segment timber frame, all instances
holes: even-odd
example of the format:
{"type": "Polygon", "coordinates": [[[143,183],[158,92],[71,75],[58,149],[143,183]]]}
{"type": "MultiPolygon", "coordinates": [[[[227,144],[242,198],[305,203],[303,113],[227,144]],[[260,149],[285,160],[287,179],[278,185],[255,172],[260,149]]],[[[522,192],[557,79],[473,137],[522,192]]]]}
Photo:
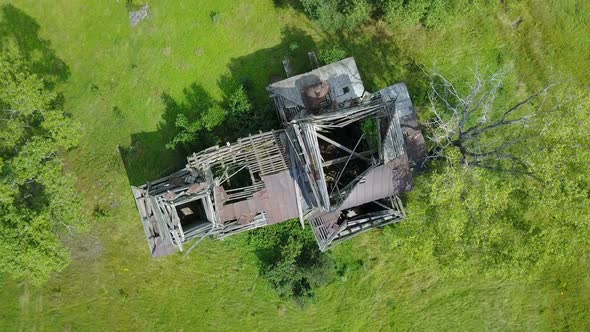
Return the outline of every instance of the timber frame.
{"type": "MultiPolygon", "coordinates": [[[[212,147],[191,155],[185,168],[168,176],[132,189],[152,256],[161,256],[177,251],[189,252],[206,237],[220,239],[245,231],[296,218],[304,225],[307,219],[322,251],[365,231],[403,220],[406,216],[399,194],[413,188],[412,171],[425,157],[424,139],[418,127],[417,117],[405,84],[399,83],[374,93],[365,92],[354,58],[348,58],[293,77],[289,71],[285,80],[273,83],[267,89],[283,125],[283,129],[243,137],[235,143],[212,147]],[[187,250],[185,246],[194,239],[193,245],[187,250]]],[[[310,51],[310,58],[314,65],[315,54],[310,51]]]]}

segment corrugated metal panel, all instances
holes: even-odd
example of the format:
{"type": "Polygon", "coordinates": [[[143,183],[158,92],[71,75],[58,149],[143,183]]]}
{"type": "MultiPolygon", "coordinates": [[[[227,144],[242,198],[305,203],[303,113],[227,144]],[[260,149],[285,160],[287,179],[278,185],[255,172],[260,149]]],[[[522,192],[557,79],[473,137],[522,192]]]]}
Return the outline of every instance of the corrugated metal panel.
{"type": "Polygon", "coordinates": [[[319,246],[322,251],[326,249],[329,245],[331,241],[337,234],[336,230],[337,226],[336,223],[340,214],[339,210],[335,211],[324,213],[317,217],[310,220],[310,224],[311,224],[314,235],[319,246]]]}
{"type": "Polygon", "coordinates": [[[402,156],[404,153],[404,139],[400,124],[399,118],[396,113],[388,116],[389,124],[388,129],[383,142],[383,153],[384,163],[387,163],[402,156]]]}
{"type": "Polygon", "coordinates": [[[395,107],[400,117],[412,114],[414,111],[413,104],[406,86],[404,83],[398,83],[396,84],[381,90],[380,91],[384,101],[395,100],[395,107]]]}
{"type": "Polygon", "coordinates": [[[386,165],[381,165],[374,168],[367,173],[352,189],[340,207],[340,209],[347,209],[380,199],[386,198],[396,194],[410,190],[413,185],[408,163],[406,156],[396,160],[386,165]]]}
{"type": "Polygon", "coordinates": [[[380,97],[375,97],[359,105],[352,106],[345,108],[340,108],[336,110],[323,112],[317,115],[308,115],[300,121],[312,121],[317,127],[336,128],[340,128],[357,121],[375,116],[380,113],[383,113],[387,104],[383,103],[380,97]]]}
{"type": "Polygon", "coordinates": [[[293,180],[288,171],[283,171],[283,172],[262,177],[262,179],[265,183],[268,196],[272,201],[265,210],[267,215],[268,222],[271,224],[280,222],[298,217],[297,197],[296,194],[293,180]]]}
{"type": "Polygon", "coordinates": [[[379,199],[387,197],[391,195],[393,191],[393,173],[391,169],[383,165],[374,168],[363,177],[351,191],[342,204],[340,209],[345,209],[353,207],[379,199]]]}

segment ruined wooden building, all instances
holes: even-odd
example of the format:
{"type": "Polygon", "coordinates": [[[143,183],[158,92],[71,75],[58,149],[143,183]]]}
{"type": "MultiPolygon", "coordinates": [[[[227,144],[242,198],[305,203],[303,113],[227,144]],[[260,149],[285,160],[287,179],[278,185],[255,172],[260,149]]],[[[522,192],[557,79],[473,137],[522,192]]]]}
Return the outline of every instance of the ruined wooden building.
{"type": "Polygon", "coordinates": [[[284,128],[241,138],[235,143],[212,147],[191,155],[185,168],[166,177],[132,189],[152,255],[159,256],[184,250],[189,241],[195,240],[192,248],[207,236],[219,239],[245,231],[298,218],[303,227],[308,221],[322,252],[338,243],[370,229],[397,222],[406,217],[402,203],[398,195],[413,188],[412,170],[425,156],[424,139],[418,127],[417,117],[405,84],[399,83],[373,93],[366,92],[354,59],[348,58],[293,77],[285,65],[288,78],[271,84],[267,88],[284,128]]]}

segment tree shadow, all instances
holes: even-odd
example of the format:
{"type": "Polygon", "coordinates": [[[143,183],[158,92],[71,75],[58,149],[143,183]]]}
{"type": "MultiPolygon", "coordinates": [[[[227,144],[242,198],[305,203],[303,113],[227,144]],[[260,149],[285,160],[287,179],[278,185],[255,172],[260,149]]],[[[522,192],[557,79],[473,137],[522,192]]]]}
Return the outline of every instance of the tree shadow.
{"type": "MultiPolygon", "coordinates": [[[[377,10],[374,14],[372,19],[349,32],[343,31],[334,32],[322,31],[322,42],[318,43],[319,51],[327,50],[335,46],[346,51],[347,56],[354,56],[367,91],[377,91],[390,85],[400,82],[406,83],[414,101],[426,101],[429,88],[427,77],[424,73],[422,65],[418,63],[402,49],[400,49],[392,37],[393,31],[379,19],[384,14],[377,10]]],[[[305,11],[300,1],[288,0],[274,0],[275,7],[284,8],[289,7],[309,16],[305,11]]],[[[319,25],[316,20],[315,24],[319,29],[319,25]]]]}
{"type": "Polygon", "coordinates": [[[9,48],[15,47],[25,62],[28,69],[33,73],[38,75],[43,78],[46,84],[50,88],[54,87],[57,83],[65,81],[70,75],[69,67],[60,59],[55,54],[51,47],[50,41],[43,39],[39,36],[40,27],[36,20],[11,4],[2,5],[1,11],[0,30],[0,48],[4,51],[9,48]]]}
{"type": "MultiPolygon", "coordinates": [[[[131,136],[131,146],[120,149],[130,183],[135,186],[157,179],[183,167],[189,154],[217,144],[232,142],[241,137],[260,132],[281,128],[274,106],[265,89],[270,83],[286,78],[282,61],[288,59],[295,75],[309,71],[313,68],[306,52],[319,50],[312,37],[303,30],[293,27],[283,29],[281,42],[276,46],[259,50],[245,56],[231,59],[228,65],[228,73],[223,75],[218,79],[217,84],[222,93],[222,100],[216,100],[196,82],[184,89],[182,98],[176,100],[165,92],[161,97],[165,110],[157,131],[136,133],[131,136]],[[178,132],[175,122],[179,114],[184,114],[192,122],[205,122],[204,126],[196,132],[193,143],[181,145],[174,150],[167,149],[166,145],[178,132]],[[244,87],[252,104],[252,109],[238,119],[228,116],[228,100],[239,85],[244,87]],[[215,104],[226,110],[222,120],[211,125],[207,112],[215,104]]],[[[414,101],[424,99],[428,90],[427,81],[420,66],[407,56],[393,43],[376,30],[364,36],[351,36],[340,34],[328,36],[329,42],[318,45],[320,49],[336,45],[347,51],[347,56],[355,56],[367,91],[375,91],[398,82],[405,82],[412,94],[414,101]]]]}
{"type": "Polygon", "coordinates": [[[245,56],[232,59],[228,65],[229,73],[220,77],[217,83],[225,98],[227,98],[236,84],[240,84],[244,86],[254,106],[249,116],[249,121],[243,121],[242,125],[239,130],[231,134],[232,141],[241,136],[274,129],[281,128],[274,106],[265,88],[272,82],[286,78],[282,60],[289,60],[294,75],[306,72],[312,69],[307,52],[312,51],[317,51],[316,43],[310,35],[304,31],[295,27],[286,27],[282,32],[281,42],[273,47],[260,50],[245,56]]]}
{"type": "Polygon", "coordinates": [[[228,73],[219,78],[217,84],[222,93],[222,100],[216,101],[197,82],[184,89],[182,98],[176,100],[167,93],[162,94],[161,98],[165,108],[158,130],[154,132],[143,132],[132,134],[130,147],[119,147],[130,185],[138,185],[157,179],[183,167],[186,161],[185,157],[191,153],[202,150],[212,145],[235,141],[240,137],[259,132],[279,128],[279,124],[273,104],[265,89],[273,80],[286,78],[281,61],[289,59],[296,73],[302,73],[312,68],[307,57],[307,52],[315,49],[315,43],[309,35],[300,29],[289,28],[282,31],[282,40],[277,46],[260,50],[248,55],[230,60],[228,73]],[[223,119],[213,125],[206,123],[202,130],[197,131],[193,143],[178,146],[175,150],[166,149],[166,144],[179,132],[175,124],[179,114],[183,114],[192,122],[208,122],[208,109],[216,104],[227,111],[230,96],[240,85],[244,87],[252,104],[250,112],[241,116],[238,123],[226,113],[223,119]]]}
{"type": "MultiPolygon", "coordinates": [[[[174,150],[166,148],[166,144],[176,135],[178,131],[175,125],[178,114],[186,114],[190,121],[201,121],[204,113],[214,102],[213,98],[205,90],[202,86],[197,83],[193,83],[183,90],[183,97],[177,101],[169,94],[165,92],[160,96],[165,109],[158,127],[157,131],[135,133],[131,135],[131,144],[127,147],[118,147],[131,185],[140,185],[167,175],[178,169],[182,168],[186,161],[185,157],[191,152],[196,151],[187,147],[180,147],[174,150]]],[[[201,146],[205,149],[211,142],[208,132],[198,132],[199,136],[195,143],[195,149],[201,146]]]]}
{"type": "Polygon", "coordinates": [[[274,80],[285,78],[282,60],[289,59],[296,74],[310,70],[311,66],[306,53],[316,48],[315,43],[308,34],[297,28],[283,29],[281,42],[274,47],[263,49],[242,57],[231,59],[228,65],[228,73],[219,78],[217,84],[222,93],[222,100],[216,100],[196,82],[183,90],[183,97],[177,100],[165,92],[161,97],[165,110],[156,132],[143,132],[132,134],[130,147],[119,147],[130,185],[140,185],[159,178],[183,167],[186,162],[185,157],[191,153],[199,151],[216,144],[232,142],[241,137],[280,127],[273,104],[265,89],[274,80]],[[192,122],[204,122],[203,128],[196,132],[194,142],[190,144],[181,145],[172,151],[165,146],[179,131],[175,124],[179,114],[183,114],[192,122]],[[232,118],[228,115],[229,101],[232,94],[240,84],[244,87],[252,104],[252,109],[246,114],[241,115],[239,119],[232,118]],[[224,119],[211,123],[208,111],[215,104],[225,110],[224,119]]]}
{"type": "Polygon", "coordinates": [[[285,73],[283,67],[282,60],[289,59],[295,75],[303,73],[311,69],[311,65],[306,52],[316,50],[316,44],[312,37],[306,32],[300,29],[293,27],[288,27],[282,30],[281,42],[277,45],[273,47],[259,50],[246,56],[231,59],[228,68],[230,73],[218,81],[219,88],[226,94],[227,88],[232,86],[227,84],[227,78],[239,83],[245,84],[246,87],[255,104],[269,104],[270,100],[265,89],[271,82],[273,78],[284,79],[285,73]]]}
{"type": "Polygon", "coordinates": [[[293,8],[300,12],[304,13],[304,8],[301,2],[302,1],[294,0],[273,0],[273,3],[275,7],[282,8],[293,8]]]}
{"type": "Polygon", "coordinates": [[[348,34],[341,32],[329,35],[324,43],[320,45],[320,49],[327,49],[336,46],[346,51],[347,56],[354,56],[362,77],[364,85],[367,91],[376,91],[399,82],[405,83],[415,104],[419,104],[427,99],[429,89],[428,78],[425,74],[422,66],[400,48],[390,36],[391,32],[387,31],[385,27],[375,24],[370,26],[366,26],[359,30],[361,33],[348,34]]]}
{"type": "Polygon", "coordinates": [[[164,149],[167,142],[158,132],[139,132],[131,135],[131,143],[128,147],[119,146],[119,150],[127,175],[130,185],[137,186],[162,177],[174,171],[182,166],[182,160],[172,151],[164,149]]]}

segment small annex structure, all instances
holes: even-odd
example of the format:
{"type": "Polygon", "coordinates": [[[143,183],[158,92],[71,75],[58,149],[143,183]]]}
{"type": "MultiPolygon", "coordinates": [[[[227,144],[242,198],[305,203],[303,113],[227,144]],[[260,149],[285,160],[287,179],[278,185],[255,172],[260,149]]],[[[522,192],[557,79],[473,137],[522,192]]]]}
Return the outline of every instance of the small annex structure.
{"type": "MultiPolygon", "coordinates": [[[[306,221],[310,224],[320,249],[324,251],[340,242],[370,229],[401,221],[406,217],[402,203],[398,195],[413,188],[412,170],[425,158],[425,144],[406,85],[399,83],[373,93],[365,91],[355,60],[351,57],[292,77],[288,62],[284,63],[288,78],[268,85],[267,89],[284,128],[241,138],[235,143],[212,147],[191,155],[185,168],[166,177],[132,189],[152,256],[156,257],[179,251],[188,252],[208,236],[218,239],[256,228],[298,218],[304,228],[306,221]],[[192,240],[196,240],[188,250],[184,247],[192,240]]],[[[317,64],[314,53],[310,52],[311,65],[317,64]]]]}

